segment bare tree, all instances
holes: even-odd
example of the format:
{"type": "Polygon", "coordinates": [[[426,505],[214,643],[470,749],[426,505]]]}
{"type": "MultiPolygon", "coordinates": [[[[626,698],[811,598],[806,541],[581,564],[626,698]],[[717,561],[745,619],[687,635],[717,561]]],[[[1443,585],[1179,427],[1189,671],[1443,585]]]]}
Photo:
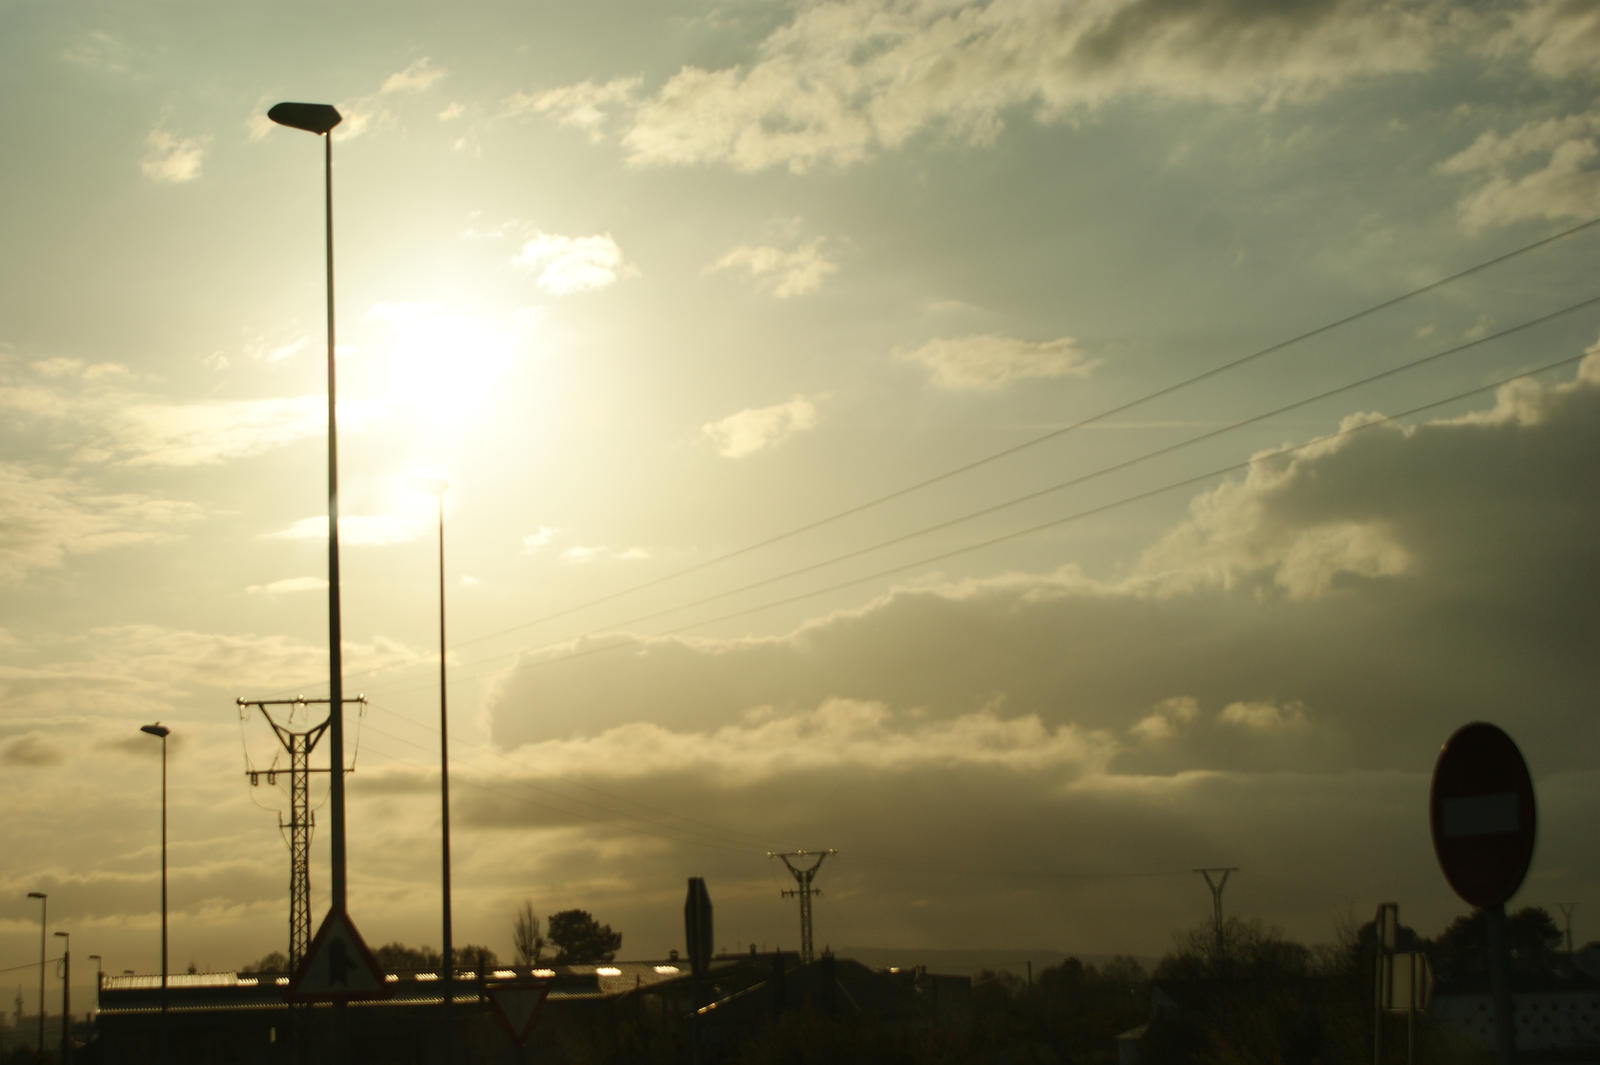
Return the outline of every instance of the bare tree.
{"type": "Polygon", "coordinates": [[[539,921],[532,909],[531,900],[525,900],[515,919],[514,930],[514,951],[517,965],[535,965],[540,962],[545,940],[541,934],[539,921]]]}

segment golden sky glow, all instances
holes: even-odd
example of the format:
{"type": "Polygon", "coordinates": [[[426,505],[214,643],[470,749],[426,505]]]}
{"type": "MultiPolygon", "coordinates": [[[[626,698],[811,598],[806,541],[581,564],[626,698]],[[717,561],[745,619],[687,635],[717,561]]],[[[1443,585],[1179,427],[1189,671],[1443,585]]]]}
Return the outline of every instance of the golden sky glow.
{"type": "MultiPolygon", "coordinates": [[[[624,956],[657,959],[679,944],[684,878],[707,878],[720,946],[797,946],[796,917],[766,851],[833,847],[816,926],[831,946],[1019,947],[1153,956],[1211,911],[1194,866],[1237,865],[1228,906],[1316,942],[1390,898],[1426,933],[1460,910],[1432,863],[1424,804],[1434,751],[1459,723],[1493,719],[1522,743],[1540,792],[1542,837],[1522,902],[1600,914],[1593,844],[1594,455],[1600,452],[1599,228],[1585,228],[1420,293],[1416,290],[1600,217],[1599,13],[1552,0],[1466,5],[1396,0],[1301,5],[844,1],[722,6],[613,0],[563,9],[361,3],[255,11],[12,3],[0,43],[6,137],[0,157],[0,762],[11,807],[0,946],[20,966],[38,947],[30,890],[49,891],[51,921],[116,970],[156,965],[158,750],[139,724],[171,726],[173,962],[223,969],[284,945],[282,795],[244,776],[273,762],[275,740],[234,699],[327,695],[323,144],[264,118],[281,99],[332,102],[345,118],[332,134],[346,689],[370,700],[350,727],[351,914],[373,942],[438,943],[437,513],[418,476],[444,477],[457,940],[508,948],[515,909],[585,908],[624,933],[624,956]]],[[[327,836],[317,838],[312,910],[327,908],[327,836]]]]}

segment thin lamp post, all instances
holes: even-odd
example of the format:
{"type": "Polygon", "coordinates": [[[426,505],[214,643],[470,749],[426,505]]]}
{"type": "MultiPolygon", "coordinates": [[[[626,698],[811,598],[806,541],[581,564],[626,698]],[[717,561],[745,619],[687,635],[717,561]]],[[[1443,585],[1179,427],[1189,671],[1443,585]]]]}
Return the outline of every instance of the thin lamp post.
{"type": "Polygon", "coordinates": [[[43,1054],[45,1018],[45,978],[47,937],[46,933],[47,917],[47,893],[34,891],[28,893],[28,898],[35,898],[41,900],[41,933],[38,1028],[36,1050],[43,1054]]]}
{"type": "Polygon", "coordinates": [[[444,527],[444,496],[449,484],[441,479],[418,481],[418,487],[436,496],[438,521],[440,727],[441,760],[442,910],[442,939],[444,1060],[447,1065],[453,1060],[453,1045],[451,1023],[454,971],[452,925],[448,759],[445,584],[444,527]]]}
{"type": "Polygon", "coordinates": [[[54,936],[64,938],[63,955],[62,1020],[61,1043],[61,1065],[67,1065],[70,1061],[70,1023],[71,1019],[70,1004],[70,933],[65,931],[55,931],[54,936]]]}
{"type": "Polygon", "coordinates": [[[344,786],[340,588],[338,530],[338,497],[332,195],[331,130],[343,120],[336,108],[327,104],[283,102],[272,106],[267,115],[273,122],[324,137],[325,152],[325,211],[327,355],[328,487],[330,698],[329,730],[331,841],[331,911],[343,914],[346,909],[345,791],[344,786]]]}
{"type": "Polygon", "coordinates": [[[98,1013],[101,986],[103,983],[103,959],[101,955],[97,954],[90,954],[87,959],[96,961],[97,965],[96,996],[96,1013],[98,1013]]]}
{"type": "Polygon", "coordinates": [[[169,978],[168,947],[168,888],[167,865],[167,740],[171,729],[158,723],[142,726],[139,731],[158,737],[161,741],[162,752],[161,883],[161,980],[160,1007],[161,1015],[160,1032],[162,1059],[167,1059],[169,978]]]}

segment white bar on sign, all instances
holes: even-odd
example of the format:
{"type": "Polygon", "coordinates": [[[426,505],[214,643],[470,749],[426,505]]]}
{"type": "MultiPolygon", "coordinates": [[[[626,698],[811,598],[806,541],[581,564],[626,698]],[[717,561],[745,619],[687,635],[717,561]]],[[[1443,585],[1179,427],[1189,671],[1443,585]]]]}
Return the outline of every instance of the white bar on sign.
{"type": "Polygon", "coordinates": [[[1443,834],[1447,838],[1495,834],[1512,834],[1519,830],[1519,811],[1518,796],[1514,793],[1499,793],[1449,799],[1443,800],[1441,808],[1443,834]]]}

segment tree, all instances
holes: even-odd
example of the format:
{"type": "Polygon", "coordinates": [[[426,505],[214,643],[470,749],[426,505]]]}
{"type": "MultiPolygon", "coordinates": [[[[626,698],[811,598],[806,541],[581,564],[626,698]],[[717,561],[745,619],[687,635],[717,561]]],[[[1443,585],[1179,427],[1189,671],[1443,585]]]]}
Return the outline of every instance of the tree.
{"type": "Polygon", "coordinates": [[[540,962],[546,939],[541,934],[539,920],[534,914],[530,900],[525,900],[515,919],[513,940],[515,964],[521,966],[536,965],[540,962]]]}
{"type": "Polygon", "coordinates": [[[378,947],[372,954],[380,967],[389,970],[426,970],[438,968],[442,961],[440,954],[428,947],[412,948],[396,941],[378,947]]]}
{"type": "Polygon", "coordinates": [[[468,943],[452,949],[454,963],[457,967],[480,966],[491,970],[499,967],[499,963],[497,953],[486,946],[468,943]]]}
{"type": "Polygon", "coordinates": [[[1306,976],[1313,968],[1311,951],[1303,945],[1287,939],[1280,929],[1269,927],[1257,919],[1247,921],[1230,916],[1224,922],[1220,958],[1214,925],[1210,922],[1174,935],[1176,950],[1161,960],[1154,973],[1156,980],[1192,980],[1223,976],[1237,979],[1270,980],[1306,976]]]}
{"type": "Polygon", "coordinates": [[[609,925],[601,925],[586,911],[574,909],[551,914],[546,920],[547,941],[556,948],[555,962],[559,964],[579,964],[612,961],[623,937],[611,929],[609,925]]]}
{"type": "MultiPolygon", "coordinates": [[[[1442,977],[1453,979],[1477,979],[1487,974],[1487,935],[1485,911],[1479,909],[1452,922],[1434,942],[1433,959],[1442,977]]],[[[1528,907],[1506,916],[1507,941],[1513,970],[1523,973],[1541,972],[1549,968],[1553,955],[1561,949],[1564,937],[1549,913],[1541,907],[1528,907]]]]}
{"type": "Polygon", "coordinates": [[[274,973],[285,973],[289,971],[289,959],[280,951],[272,951],[259,959],[240,968],[239,972],[274,973]]]}

